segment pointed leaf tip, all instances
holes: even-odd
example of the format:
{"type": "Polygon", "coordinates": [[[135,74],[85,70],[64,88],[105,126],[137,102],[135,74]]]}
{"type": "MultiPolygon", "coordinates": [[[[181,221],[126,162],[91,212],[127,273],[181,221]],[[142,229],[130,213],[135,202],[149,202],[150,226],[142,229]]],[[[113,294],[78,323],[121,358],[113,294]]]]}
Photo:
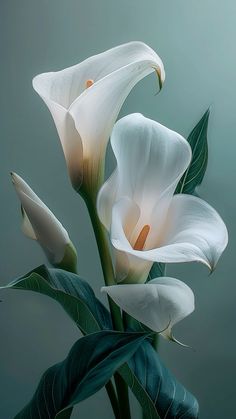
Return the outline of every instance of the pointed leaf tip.
{"type": "Polygon", "coordinates": [[[180,193],[189,194],[193,195],[197,186],[201,184],[205,174],[207,166],[208,160],[208,151],[207,136],[208,124],[210,112],[210,106],[204,114],[200,120],[191,132],[188,138],[188,141],[191,147],[192,151],[192,159],[190,164],[186,171],[180,180],[177,186],[175,193],[180,193]]]}

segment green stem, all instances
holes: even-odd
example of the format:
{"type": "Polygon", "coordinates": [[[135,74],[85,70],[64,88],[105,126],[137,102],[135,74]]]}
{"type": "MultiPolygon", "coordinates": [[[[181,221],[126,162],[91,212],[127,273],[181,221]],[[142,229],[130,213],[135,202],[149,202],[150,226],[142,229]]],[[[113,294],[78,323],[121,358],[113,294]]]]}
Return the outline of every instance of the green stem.
{"type": "MultiPolygon", "coordinates": [[[[112,262],[108,243],[105,229],[101,223],[98,217],[96,209],[96,203],[95,199],[91,198],[89,200],[88,195],[83,196],[89,213],[93,228],[98,248],[104,279],[106,285],[108,286],[116,284],[115,276],[112,262]]],[[[113,323],[114,329],[121,331],[124,331],[121,313],[119,308],[108,296],[109,305],[113,323]]]]}
{"type": "MultiPolygon", "coordinates": [[[[116,419],[121,419],[120,414],[119,406],[117,396],[112,381],[109,381],[106,385],[105,387],[112,406],[113,411],[116,419]]],[[[77,259],[75,258],[68,258],[68,262],[64,257],[63,264],[63,266],[58,266],[62,269],[66,269],[70,272],[77,274],[77,263],[76,265],[77,259]],[[71,262],[72,261],[75,263],[71,264],[71,262]]],[[[72,245],[73,246],[71,243],[70,247],[71,247],[73,251],[72,245]]],[[[74,256],[76,253],[76,251],[74,251],[74,256]]],[[[71,413],[73,409],[74,408],[71,408],[71,413]]],[[[70,410],[69,408],[68,413],[70,410]]]]}
{"type": "MultiPolygon", "coordinates": [[[[108,286],[112,285],[116,285],[115,275],[108,242],[106,232],[98,217],[96,209],[96,199],[95,195],[91,196],[85,191],[79,191],[83,197],[87,207],[89,213],[93,228],[97,244],[101,262],[104,278],[105,284],[108,286]]],[[[120,411],[120,417],[123,419],[131,419],[130,411],[128,391],[127,383],[121,378],[117,372],[114,376],[117,390],[117,394],[119,403],[120,411]]],[[[118,306],[114,302],[113,300],[108,297],[108,300],[114,329],[120,331],[124,330],[123,322],[121,312],[118,306]]]]}
{"type": "Polygon", "coordinates": [[[152,345],[156,351],[158,351],[159,343],[159,335],[157,332],[154,337],[152,345]]]}
{"type": "Polygon", "coordinates": [[[131,415],[129,401],[128,387],[123,379],[119,374],[120,373],[115,373],[114,376],[115,381],[116,385],[118,398],[120,407],[120,414],[122,419],[131,419],[131,415]]]}
{"type": "Polygon", "coordinates": [[[116,393],[113,385],[111,381],[109,381],[106,385],[105,387],[111,403],[113,411],[114,414],[116,419],[122,419],[121,414],[120,416],[120,412],[119,403],[118,402],[116,393]]]}

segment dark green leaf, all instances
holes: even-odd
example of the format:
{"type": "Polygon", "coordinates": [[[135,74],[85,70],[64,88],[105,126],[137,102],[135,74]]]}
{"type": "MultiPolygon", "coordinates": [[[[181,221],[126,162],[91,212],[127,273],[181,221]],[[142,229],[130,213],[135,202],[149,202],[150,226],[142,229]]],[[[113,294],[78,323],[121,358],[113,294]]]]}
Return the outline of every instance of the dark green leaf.
{"type": "Polygon", "coordinates": [[[145,341],[135,353],[128,363],[122,366],[118,371],[129,386],[141,405],[145,413],[145,418],[152,419],[194,419],[198,418],[198,413],[199,409],[197,401],[192,394],[187,391],[174,377],[163,364],[155,350],[149,342],[145,341]]]}
{"type": "Polygon", "coordinates": [[[45,372],[33,397],[29,404],[14,418],[17,419],[62,419],[69,418],[70,408],[94,394],[106,384],[117,369],[132,356],[147,336],[147,334],[139,333],[126,333],[111,331],[103,331],[83,337],[75,343],[66,359],[50,368],[45,372]]]}
{"type": "Polygon", "coordinates": [[[96,297],[92,289],[87,282],[81,279],[78,275],[59,269],[49,269],[42,265],[20,278],[12,282],[5,287],[1,287],[34,291],[48,296],[59,302],[72,319],[73,319],[84,334],[92,333],[104,329],[112,329],[110,313],[96,297]]]}
{"type": "Polygon", "coordinates": [[[165,267],[166,267],[165,263],[157,262],[156,262],[153,264],[148,276],[147,282],[153,279],[160,277],[165,276],[165,267]]]}
{"type": "Polygon", "coordinates": [[[207,167],[208,157],[207,131],[210,111],[209,108],[203,116],[199,122],[192,131],[188,137],[188,141],[191,147],[192,151],[192,160],[189,167],[184,174],[180,180],[177,186],[175,193],[194,194],[195,192],[195,188],[200,185],[203,179],[207,167]]]}

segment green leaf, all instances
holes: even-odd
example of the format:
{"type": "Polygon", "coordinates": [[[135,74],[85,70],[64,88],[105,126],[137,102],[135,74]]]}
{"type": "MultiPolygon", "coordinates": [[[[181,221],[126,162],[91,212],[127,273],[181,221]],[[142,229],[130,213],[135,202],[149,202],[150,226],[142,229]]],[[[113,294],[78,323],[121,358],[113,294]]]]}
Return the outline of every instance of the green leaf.
{"type": "Polygon", "coordinates": [[[164,263],[158,262],[156,262],[153,264],[148,276],[147,282],[155,278],[156,278],[160,277],[165,276],[165,272],[166,264],[164,263]]]}
{"type": "Polygon", "coordinates": [[[188,137],[188,141],[191,147],[192,151],[192,159],[190,165],[180,180],[177,186],[175,193],[194,194],[195,192],[195,188],[200,185],[203,179],[207,166],[208,158],[208,154],[207,133],[210,110],[208,109],[203,116],[199,122],[192,131],[188,137]]]}
{"type": "Polygon", "coordinates": [[[70,413],[70,408],[94,394],[106,384],[117,369],[132,356],[147,337],[147,334],[139,333],[129,333],[110,331],[103,331],[80,338],[73,346],[69,354],[65,360],[53,366],[46,371],[42,377],[38,387],[31,401],[20,413],[16,415],[15,419],[66,419],[70,413]]]}
{"type": "Polygon", "coordinates": [[[61,304],[64,309],[75,322],[84,335],[85,334],[96,332],[102,329],[112,329],[112,325],[110,313],[96,297],[92,289],[87,282],[81,279],[78,275],[59,269],[48,269],[46,266],[42,265],[20,278],[1,288],[10,288],[34,291],[38,293],[46,295],[52,298],[61,304]]]}
{"type": "Polygon", "coordinates": [[[163,364],[155,350],[149,342],[145,340],[130,360],[119,369],[119,372],[137,398],[145,413],[144,417],[150,419],[197,419],[199,410],[198,403],[194,396],[185,389],[174,377],[163,364]]]}

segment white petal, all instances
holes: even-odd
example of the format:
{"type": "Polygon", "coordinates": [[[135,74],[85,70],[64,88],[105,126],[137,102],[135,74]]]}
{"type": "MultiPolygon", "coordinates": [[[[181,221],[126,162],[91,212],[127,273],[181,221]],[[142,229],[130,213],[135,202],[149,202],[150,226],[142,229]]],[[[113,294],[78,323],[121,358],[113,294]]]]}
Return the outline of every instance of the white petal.
{"type": "MultiPolygon", "coordinates": [[[[146,259],[147,249],[156,249],[161,241],[165,220],[170,202],[178,181],[190,163],[191,157],[191,148],[185,139],[180,135],[156,122],[146,118],[139,114],[132,114],[117,122],[112,132],[111,143],[117,162],[117,168],[101,189],[98,196],[97,207],[100,219],[108,230],[110,230],[112,244],[116,249],[127,253],[129,262],[129,282],[144,282],[156,255],[151,253],[146,259]],[[144,251],[136,251],[132,249],[143,226],[148,224],[151,228],[145,244],[144,251]],[[132,214],[134,205],[139,209],[139,217],[132,214]],[[130,216],[125,215],[128,210],[130,216]],[[129,235],[126,234],[129,229],[129,235]]],[[[120,253],[118,253],[117,262],[117,273],[119,278],[124,278],[124,270],[120,273],[118,267],[124,265],[123,261],[118,262],[120,253]]]]}
{"type": "Polygon", "coordinates": [[[111,237],[113,245],[116,241],[120,241],[127,244],[125,246],[132,248],[132,247],[129,241],[134,227],[138,221],[140,216],[140,212],[139,208],[136,203],[127,197],[125,197],[116,202],[117,203],[113,206],[112,219],[112,225],[111,227],[112,237],[111,237]]]}
{"type": "Polygon", "coordinates": [[[60,263],[64,256],[66,245],[70,243],[70,240],[67,232],[59,221],[49,209],[39,198],[21,177],[15,174],[12,174],[13,184],[14,185],[18,196],[21,202],[23,209],[23,221],[22,230],[28,237],[37,239],[47,254],[50,260],[53,264],[60,263]],[[25,212],[26,218],[24,215],[25,212]]]}
{"type": "Polygon", "coordinates": [[[58,72],[45,73],[35,77],[33,81],[33,86],[48,106],[52,114],[60,136],[64,151],[67,147],[66,141],[71,141],[74,151],[78,147],[77,155],[81,155],[81,140],[83,151],[83,159],[87,161],[86,167],[89,173],[83,175],[91,177],[91,169],[95,177],[99,175],[99,165],[104,156],[104,151],[114,123],[124,101],[131,90],[139,80],[155,70],[160,74],[161,81],[164,81],[165,75],[162,61],[154,51],[146,45],[140,42],[132,42],[112,49],[88,59],[77,65],[58,72]],[[67,111],[72,115],[77,132],[70,127],[72,133],[67,131],[63,126],[67,111]],[[89,78],[95,82],[92,86],[86,89],[86,82],[89,78]],[[61,132],[65,133],[65,139],[61,132]]]}
{"type": "Polygon", "coordinates": [[[220,257],[227,245],[228,241],[228,236],[227,229],[222,219],[216,211],[208,204],[203,200],[197,197],[188,195],[177,195],[173,197],[169,210],[166,228],[166,236],[163,244],[168,248],[169,259],[176,258],[183,261],[199,261],[206,264],[213,271],[220,257]]]}
{"type": "Polygon", "coordinates": [[[109,74],[97,82],[74,101],[69,110],[74,119],[76,128],[82,137],[84,154],[85,158],[89,158],[93,157],[95,146],[98,150],[106,145],[114,124],[122,106],[126,98],[134,86],[143,78],[153,71],[153,67],[155,66],[155,62],[150,60],[145,60],[141,57],[140,61],[135,62],[125,66],[109,74]]]}
{"type": "Polygon", "coordinates": [[[194,295],[191,289],[185,283],[173,278],[162,277],[153,280],[146,284],[118,285],[103,287],[102,291],[107,293],[115,302],[120,308],[152,330],[156,332],[163,332],[163,335],[170,337],[172,326],[190,314],[194,309],[194,295]]]}
{"type": "Polygon", "coordinates": [[[11,174],[12,182],[14,186],[17,193],[19,192],[19,191],[24,193],[33,200],[39,204],[44,205],[42,201],[40,199],[25,181],[20,176],[15,173],[11,172],[11,174]]]}
{"type": "Polygon", "coordinates": [[[35,234],[35,232],[29,219],[23,207],[24,206],[21,206],[22,218],[22,223],[21,228],[23,233],[29,238],[33,240],[37,240],[37,238],[35,234]]]}
{"type": "Polygon", "coordinates": [[[228,235],[226,227],[223,221],[217,212],[209,205],[204,201],[199,198],[188,195],[175,195],[171,203],[165,225],[165,237],[160,247],[149,250],[137,251],[130,246],[128,241],[124,239],[124,235],[116,234],[112,240],[113,245],[119,250],[146,261],[172,263],[198,261],[204,263],[213,271],[219,258],[227,245],[228,239],[228,235]]]}
{"type": "Polygon", "coordinates": [[[121,197],[126,196],[135,202],[141,209],[141,216],[136,229],[136,235],[144,224],[149,224],[155,221],[156,229],[155,233],[156,237],[159,235],[157,228],[158,223],[161,226],[163,222],[163,214],[165,213],[178,181],[190,163],[191,157],[191,148],[185,139],[180,135],[156,122],[144,117],[140,114],[132,114],[123,118],[116,123],[112,133],[111,140],[112,147],[117,161],[117,168],[113,175],[110,177],[101,189],[98,198],[98,212],[101,220],[108,230],[110,221],[113,203],[121,197]]]}
{"type": "MultiPolygon", "coordinates": [[[[74,121],[71,115],[59,104],[51,100],[50,97],[44,96],[41,94],[42,98],[48,107],[51,113],[56,126],[64,154],[68,170],[73,187],[78,190],[82,182],[83,176],[83,149],[81,137],[75,127],[74,121]]],[[[33,85],[35,89],[39,94],[41,85],[41,83],[45,80],[40,78],[34,78],[33,85]]]]}
{"type": "MultiPolygon", "coordinates": [[[[160,74],[162,84],[165,79],[165,74],[162,61],[152,49],[142,42],[131,42],[116,47],[91,57],[78,64],[60,71],[44,73],[35,77],[33,81],[33,86],[40,96],[45,97],[54,102],[60,104],[63,108],[68,109],[77,98],[85,91],[87,80],[93,80],[95,84],[100,80],[122,68],[134,63],[145,61],[149,61],[153,66],[153,68],[158,70],[160,74]]],[[[150,72],[154,70],[150,69],[150,72]]]]}
{"type": "Polygon", "coordinates": [[[118,173],[116,169],[109,178],[102,186],[98,194],[97,199],[97,210],[100,220],[106,228],[108,230],[109,230],[111,225],[112,211],[112,207],[116,199],[117,194],[118,182],[118,173]]]}
{"type": "MultiPolygon", "coordinates": [[[[44,206],[44,204],[29,186],[20,176],[15,173],[11,173],[12,182],[19,197],[20,192],[24,193],[33,200],[39,204],[39,205],[44,206]]],[[[25,210],[21,204],[22,220],[22,224],[21,228],[24,234],[29,238],[34,239],[32,240],[37,240],[37,238],[35,234],[35,232],[25,210]]]]}
{"type": "Polygon", "coordinates": [[[150,261],[133,256],[134,251],[130,243],[132,232],[140,217],[140,208],[132,200],[126,197],[119,200],[113,207],[112,214],[111,237],[111,241],[116,250],[116,271],[116,275],[119,282],[127,279],[130,282],[138,283],[139,282],[145,282],[146,278],[151,267],[150,261]],[[124,251],[126,252],[119,252],[119,250],[124,251]]]}

